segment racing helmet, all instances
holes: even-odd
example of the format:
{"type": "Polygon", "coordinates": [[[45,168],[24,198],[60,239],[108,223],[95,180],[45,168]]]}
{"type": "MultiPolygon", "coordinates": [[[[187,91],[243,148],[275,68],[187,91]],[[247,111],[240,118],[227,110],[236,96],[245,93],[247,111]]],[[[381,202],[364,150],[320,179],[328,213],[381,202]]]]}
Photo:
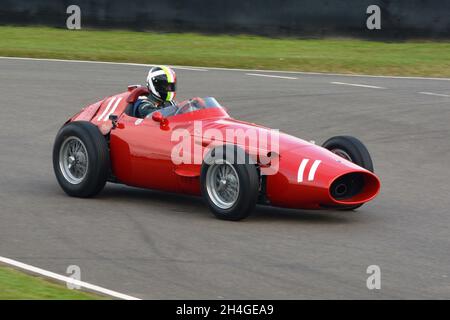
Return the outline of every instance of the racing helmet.
{"type": "Polygon", "coordinates": [[[152,97],[158,101],[166,101],[170,102],[174,100],[176,93],[176,75],[174,71],[170,67],[164,66],[156,66],[151,68],[148,74],[147,79],[147,86],[149,90],[152,97]]]}

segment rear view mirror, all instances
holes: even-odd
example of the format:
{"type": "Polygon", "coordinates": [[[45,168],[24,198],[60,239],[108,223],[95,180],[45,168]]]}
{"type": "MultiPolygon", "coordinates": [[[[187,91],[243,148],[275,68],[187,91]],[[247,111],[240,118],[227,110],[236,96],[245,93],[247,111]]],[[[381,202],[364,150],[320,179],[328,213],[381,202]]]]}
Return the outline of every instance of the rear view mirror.
{"type": "Polygon", "coordinates": [[[152,114],[152,120],[156,122],[160,123],[160,128],[163,130],[169,130],[169,125],[168,127],[169,121],[160,113],[162,112],[157,111],[153,113],[152,114]]]}
{"type": "Polygon", "coordinates": [[[160,122],[159,123],[163,122],[164,118],[162,114],[160,113],[162,112],[157,111],[152,114],[152,120],[156,122],[160,122]]]}

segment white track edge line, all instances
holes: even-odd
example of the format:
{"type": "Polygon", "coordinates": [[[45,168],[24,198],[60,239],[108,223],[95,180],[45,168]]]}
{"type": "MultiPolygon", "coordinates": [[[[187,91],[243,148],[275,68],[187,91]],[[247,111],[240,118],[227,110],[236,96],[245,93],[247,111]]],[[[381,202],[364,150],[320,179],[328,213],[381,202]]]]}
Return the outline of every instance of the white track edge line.
{"type": "Polygon", "coordinates": [[[63,282],[68,283],[99,293],[116,298],[126,300],[141,300],[141,299],[128,295],[124,294],[111,290],[95,285],[68,277],[49,271],[36,267],[8,258],[0,256],[0,262],[21,269],[28,271],[32,273],[63,282]]]}
{"type": "MultiPolygon", "coordinates": [[[[61,62],[78,63],[99,64],[103,64],[118,65],[148,67],[153,66],[159,64],[147,64],[141,63],[121,62],[102,61],[86,60],[78,60],[62,59],[40,58],[15,57],[0,56],[0,59],[7,60],[21,60],[54,62],[61,62]]],[[[208,71],[208,69],[202,67],[186,66],[180,66],[170,65],[170,67],[177,69],[181,69],[193,71],[208,71]]]]}
{"type": "Polygon", "coordinates": [[[450,95],[436,93],[430,92],[417,92],[420,94],[433,96],[444,97],[450,97],[450,95]]]}
{"type": "Polygon", "coordinates": [[[266,77],[275,78],[279,78],[284,79],[295,80],[299,78],[295,77],[280,76],[274,75],[260,74],[250,73],[246,73],[246,75],[253,76],[266,77]]]}
{"type": "MultiPolygon", "coordinates": [[[[251,69],[233,68],[211,67],[204,67],[171,65],[172,68],[176,68],[197,71],[206,71],[213,70],[234,71],[258,72],[275,73],[296,74],[307,75],[337,76],[350,77],[356,77],[379,78],[399,79],[416,80],[427,80],[446,81],[450,81],[450,78],[426,77],[402,76],[378,75],[356,74],[346,74],[336,73],[316,72],[294,71],[273,70],[251,69]]],[[[56,59],[44,58],[38,58],[16,57],[0,56],[0,59],[40,61],[57,62],[89,63],[98,64],[113,64],[118,65],[141,66],[151,66],[156,64],[144,64],[138,63],[118,62],[98,61],[80,60],[56,59]]]]}
{"type": "Polygon", "coordinates": [[[331,84],[342,85],[358,87],[368,88],[377,89],[386,89],[385,87],[373,86],[374,85],[357,84],[352,83],[336,82],[330,82],[331,84]]]}

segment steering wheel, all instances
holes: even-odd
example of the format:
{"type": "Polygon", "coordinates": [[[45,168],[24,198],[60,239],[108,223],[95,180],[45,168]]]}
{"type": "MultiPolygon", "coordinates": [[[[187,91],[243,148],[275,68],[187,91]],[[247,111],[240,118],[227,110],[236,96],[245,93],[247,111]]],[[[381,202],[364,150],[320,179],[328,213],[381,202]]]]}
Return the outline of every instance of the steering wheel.
{"type": "Polygon", "coordinates": [[[175,115],[187,113],[206,108],[206,104],[204,100],[201,98],[197,97],[191,99],[186,103],[178,108],[177,113],[176,111],[175,115]]]}

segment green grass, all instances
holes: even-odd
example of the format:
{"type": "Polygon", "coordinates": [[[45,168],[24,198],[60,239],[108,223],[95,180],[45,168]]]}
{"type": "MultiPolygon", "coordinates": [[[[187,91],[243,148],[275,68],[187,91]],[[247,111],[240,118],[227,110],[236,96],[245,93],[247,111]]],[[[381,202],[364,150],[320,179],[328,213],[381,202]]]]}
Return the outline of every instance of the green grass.
{"type": "Polygon", "coordinates": [[[41,300],[45,299],[68,300],[88,300],[107,299],[104,297],[93,294],[76,290],[68,290],[65,286],[51,282],[39,277],[31,276],[10,268],[0,266],[0,300],[31,300],[37,299],[41,300]]]}
{"type": "Polygon", "coordinates": [[[148,32],[83,30],[73,31],[42,27],[0,27],[0,56],[10,56],[94,60],[162,64],[261,69],[370,74],[380,75],[425,76],[450,77],[450,42],[416,41],[391,43],[372,41],[341,39],[308,40],[287,38],[279,39],[253,36],[203,35],[188,33],[160,33],[148,32]]]}

